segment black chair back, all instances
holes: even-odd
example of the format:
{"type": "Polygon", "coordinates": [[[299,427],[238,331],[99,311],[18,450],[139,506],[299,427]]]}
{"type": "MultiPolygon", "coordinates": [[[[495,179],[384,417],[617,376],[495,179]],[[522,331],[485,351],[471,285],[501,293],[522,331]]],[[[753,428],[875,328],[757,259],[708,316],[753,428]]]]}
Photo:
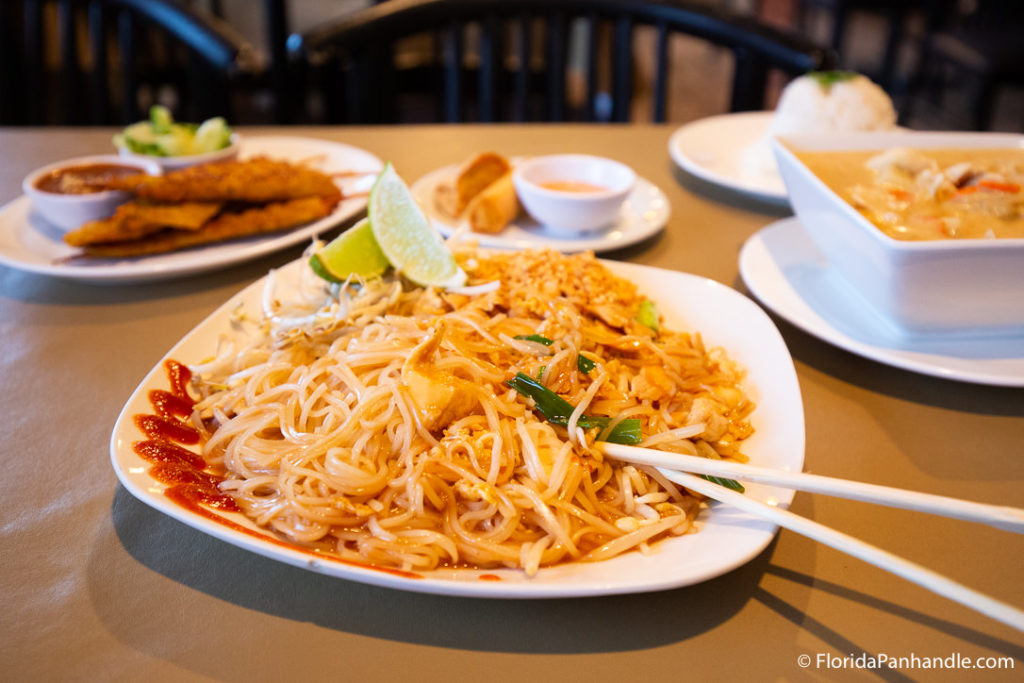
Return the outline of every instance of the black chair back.
{"type": "Polygon", "coordinates": [[[395,103],[397,96],[415,85],[438,96],[434,119],[448,122],[514,120],[628,120],[634,62],[633,27],[646,24],[656,31],[652,112],[654,121],[666,120],[670,35],[687,34],[730,50],[734,57],[730,110],[739,111],[763,108],[767,72],[773,67],[794,75],[835,65],[834,55],[802,36],[776,29],[744,16],[688,2],[608,0],[390,0],[289,38],[292,59],[308,68],[309,88],[322,94],[326,120],[333,122],[386,122],[399,119],[395,103]],[[585,50],[585,104],[581,112],[569,112],[566,105],[566,71],[570,32],[582,29],[585,50]],[[425,33],[430,35],[436,60],[430,70],[405,73],[395,62],[394,48],[403,40],[425,33]],[[598,87],[604,47],[610,52],[611,111],[603,112],[598,87]],[[467,59],[466,46],[470,39],[476,43],[475,60],[467,59]],[[531,56],[543,53],[543,64],[538,67],[531,56]]]}
{"type": "MultiPolygon", "coordinates": [[[[251,98],[254,92],[268,92],[272,97],[271,105],[274,123],[281,124],[291,123],[293,112],[292,102],[294,98],[293,81],[289,72],[289,63],[286,45],[289,34],[289,14],[288,0],[260,0],[263,22],[263,38],[265,42],[267,56],[265,68],[252,72],[242,90],[248,91],[250,108],[254,103],[251,98]]],[[[225,19],[224,3],[220,0],[189,0],[189,7],[205,7],[209,13],[220,19],[225,19]]],[[[252,4],[258,0],[246,0],[246,3],[236,3],[233,8],[237,12],[253,12],[252,4]]]]}
{"type": "Polygon", "coordinates": [[[247,42],[224,22],[169,0],[26,0],[1,3],[0,15],[0,123],[17,125],[122,124],[138,120],[147,101],[156,102],[163,91],[171,93],[178,117],[198,119],[214,115],[231,115],[230,82],[251,67],[252,51],[247,42]],[[140,97],[140,89],[148,91],[148,97],[140,97]]]}

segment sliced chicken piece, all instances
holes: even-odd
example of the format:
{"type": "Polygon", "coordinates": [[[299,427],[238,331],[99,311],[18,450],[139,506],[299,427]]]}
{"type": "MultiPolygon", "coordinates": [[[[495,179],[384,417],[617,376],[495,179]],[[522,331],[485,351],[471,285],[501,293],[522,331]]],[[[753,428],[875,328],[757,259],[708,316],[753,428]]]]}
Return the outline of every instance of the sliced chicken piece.
{"type": "Polygon", "coordinates": [[[631,388],[634,394],[641,399],[658,400],[671,397],[675,392],[675,386],[662,367],[656,366],[644,366],[631,382],[631,388]]]}
{"type": "Polygon", "coordinates": [[[945,169],[944,174],[949,181],[957,188],[962,188],[970,183],[981,175],[982,171],[974,166],[969,162],[962,162],[953,165],[945,169]]]}
{"type": "Polygon", "coordinates": [[[916,176],[923,171],[936,168],[937,164],[919,151],[904,147],[895,147],[873,157],[867,161],[867,166],[881,175],[896,170],[912,176],[916,176]]]}
{"type": "Polygon", "coordinates": [[[700,437],[709,442],[717,441],[726,433],[728,426],[728,420],[716,410],[715,404],[711,399],[702,396],[694,399],[686,421],[687,425],[695,424],[703,422],[706,426],[700,437]]]}
{"type": "Polygon", "coordinates": [[[428,431],[437,431],[454,421],[470,413],[476,405],[476,401],[467,382],[457,377],[451,372],[438,369],[432,365],[433,358],[442,341],[444,334],[444,327],[440,325],[432,330],[427,338],[413,349],[405,362],[401,373],[402,379],[417,409],[422,424],[428,431]]]}
{"type": "Polygon", "coordinates": [[[926,197],[940,201],[952,196],[956,191],[956,186],[940,171],[933,169],[925,169],[916,176],[915,184],[923,193],[926,197]]]}

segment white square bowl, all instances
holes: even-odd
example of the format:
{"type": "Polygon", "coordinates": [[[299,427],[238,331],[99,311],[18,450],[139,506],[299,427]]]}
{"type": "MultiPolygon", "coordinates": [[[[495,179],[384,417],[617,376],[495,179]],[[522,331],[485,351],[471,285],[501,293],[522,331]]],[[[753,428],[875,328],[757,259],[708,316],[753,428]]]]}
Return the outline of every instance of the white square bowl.
{"type": "Polygon", "coordinates": [[[1024,334],[1024,239],[957,239],[907,242],[889,237],[815,175],[797,156],[799,152],[884,150],[898,146],[922,149],[978,149],[1011,148],[1024,149],[1024,136],[1012,134],[896,131],[891,133],[863,133],[780,136],[774,143],[775,153],[792,207],[808,236],[834,267],[887,322],[895,335],[908,337],[936,335],[981,336],[1024,334]]]}

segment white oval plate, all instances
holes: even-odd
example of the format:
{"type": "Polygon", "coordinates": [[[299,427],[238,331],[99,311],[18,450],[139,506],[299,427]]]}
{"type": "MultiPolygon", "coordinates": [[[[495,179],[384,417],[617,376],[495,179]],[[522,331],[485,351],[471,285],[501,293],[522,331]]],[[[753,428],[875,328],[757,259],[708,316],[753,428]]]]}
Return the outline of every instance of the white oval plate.
{"type": "Polygon", "coordinates": [[[767,165],[750,164],[747,156],[762,140],[768,130],[774,113],[769,111],[726,114],[702,119],[684,125],[671,135],[668,145],[669,154],[675,163],[688,172],[708,182],[731,189],[764,201],[781,204],[788,203],[786,189],[768,147],[765,151],[768,156],[767,165]]]}
{"type": "MultiPolygon", "coordinates": [[[[567,564],[540,570],[533,578],[512,569],[445,569],[422,573],[418,579],[316,556],[249,535],[184,509],[162,494],[163,487],[148,475],[149,464],[135,454],[131,445],[143,437],[132,419],[135,414],[151,412],[147,394],[154,388],[168,388],[162,360],[151,370],[127,402],[116,423],[110,444],[114,469],[126,489],[147,504],[203,532],[266,557],[328,575],[380,586],[428,593],[499,598],[547,598],[655,591],[696,583],[718,576],[751,560],[767,546],[776,532],[776,526],[743,512],[716,504],[699,515],[699,532],[656,543],[650,555],[633,552],[602,562],[567,564]],[[501,580],[480,580],[483,574],[497,576],[501,580]]],[[[758,304],[720,283],[692,275],[619,262],[606,262],[614,272],[633,281],[658,304],[668,327],[699,330],[707,346],[721,346],[747,369],[746,389],[758,406],[751,418],[756,431],[743,448],[755,464],[792,471],[802,470],[804,455],[804,427],[802,401],[793,363],[779,332],[758,304]]],[[[265,280],[260,280],[233,297],[175,345],[165,357],[189,364],[210,355],[221,333],[228,331],[232,313],[239,304],[256,311],[265,280]]],[[[748,495],[762,501],[772,499],[785,506],[792,498],[792,490],[749,484],[748,495]]],[[[292,282],[306,262],[296,261],[277,272],[280,287],[292,282]]],[[[266,535],[241,514],[213,513],[266,535]]]]}
{"type": "Polygon", "coordinates": [[[827,342],[856,354],[885,364],[923,374],[954,380],[1002,386],[1024,387],[1024,337],[968,338],[945,335],[911,338],[894,334],[886,324],[827,262],[806,234],[796,218],[787,218],[767,226],[748,239],[741,250],[739,264],[741,275],[747,287],[767,307],[794,325],[827,342]]]}
{"type": "Polygon", "coordinates": [[[337,180],[342,190],[356,195],[341,201],[330,215],[298,229],[269,235],[246,238],[164,254],[124,259],[65,260],[78,251],[62,241],[62,233],[33,211],[30,200],[23,195],[0,209],[0,264],[35,273],[97,283],[124,283],[168,279],[210,270],[252,259],[311,239],[364,210],[367,198],[358,194],[369,189],[366,178],[371,179],[383,166],[381,160],[368,152],[345,144],[311,138],[276,136],[242,138],[240,155],[242,159],[260,155],[296,162],[309,160],[317,169],[330,173],[352,171],[368,174],[337,180]]]}
{"type": "MultiPolygon", "coordinates": [[[[663,229],[667,223],[670,212],[670,203],[662,190],[648,180],[638,177],[634,188],[624,203],[620,219],[612,225],[601,230],[576,236],[570,236],[539,223],[524,213],[500,233],[492,234],[465,232],[466,237],[474,239],[481,247],[509,249],[548,248],[567,253],[586,251],[602,252],[622,248],[649,238],[663,229]]],[[[439,210],[434,199],[434,191],[438,184],[455,173],[459,166],[451,165],[433,171],[418,179],[411,187],[414,196],[438,231],[446,238],[454,234],[463,226],[439,210]]]]}

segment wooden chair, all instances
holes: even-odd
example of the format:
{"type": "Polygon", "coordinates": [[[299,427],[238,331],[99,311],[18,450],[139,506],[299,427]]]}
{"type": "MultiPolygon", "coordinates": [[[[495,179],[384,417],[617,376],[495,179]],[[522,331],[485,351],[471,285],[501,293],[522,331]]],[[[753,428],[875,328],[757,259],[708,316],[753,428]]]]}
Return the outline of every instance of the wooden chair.
{"type": "Polygon", "coordinates": [[[904,123],[912,117],[915,100],[930,92],[941,98],[944,91],[952,89],[969,93],[969,125],[978,131],[991,129],[996,96],[1003,87],[1024,85],[1024,4],[999,0],[979,0],[970,12],[957,12],[956,4],[933,0],[934,6],[916,70],[911,79],[905,104],[900,111],[904,123]],[[944,69],[952,71],[953,80],[946,82],[944,69]]]}
{"type": "Polygon", "coordinates": [[[144,87],[151,91],[150,99],[155,101],[157,88],[172,88],[178,100],[175,114],[195,120],[213,115],[231,115],[230,82],[251,67],[251,47],[223,21],[167,0],[24,0],[20,2],[5,1],[0,8],[0,123],[35,125],[56,124],[125,124],[141,118],[139,90],[144,87]],[[86,45],[79,45],[79,33],[87,35],[86,45]]]}
{"type": "Polygon", "coordinates": [[[897,85],[896,81],[900,48],[907,38],[906,25],[911,14],[922,10],[932,0],[796,0],[797,23],[805,32],[809,26],[809,16],[812,9],[823,9],[831,15],[831,30],[830,45],[846,66],[848,61],[845,47],[848,42],[847,29],[852,15],[858,12],[864,12],[882,15],[886,22],[886,32],[885,47],[876,73],[871,75],[887,90],[892,91],[897,85]]]}
{"type": "Polygon", "coordinates": [[[294,60],[306,66],[310,91],[321,93],[327,122],[376,122],[403,121],[397,97],[416,88],[434,99],[433,121],[547,120],[625,121],[629,118],[634,60],[633,27],[647,25],[655,30],[652,119],[660,122],[666,119],[670,35],[686,34],[732,51],[735,65],[731,84],[730,111],[763,108],[767,74],[771,67],[793,74],[834,66],[834,55],[802,37],[766,26],[749,17],[686,2],[604,0],[390,0],[289,38],[289,48],[294,60]],[[566,95],[569,34],[582,29],[585,50],[585,97],[581,112],[568,111],[566,95]],[[425,68],[407,69],[396,63],[395,48],[412,37],[425,35],[433,59],[425,68]],[[610,107],[603,113],[599,86],[601,65],[610,70],[610,107]],[[531,57],[539,52],[544,56],[541,64],[531,57]],[[476,50],[465,48],[472,41],[476,50]]]}

